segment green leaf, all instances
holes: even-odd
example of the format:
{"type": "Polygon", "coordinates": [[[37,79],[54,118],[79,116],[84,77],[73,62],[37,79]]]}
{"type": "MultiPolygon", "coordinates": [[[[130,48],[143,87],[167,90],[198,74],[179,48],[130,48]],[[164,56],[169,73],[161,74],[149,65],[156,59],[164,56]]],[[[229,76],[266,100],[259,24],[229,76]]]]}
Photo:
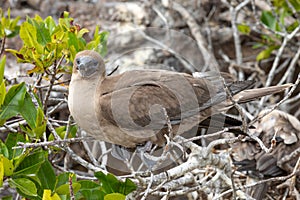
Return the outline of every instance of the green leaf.
{"type": "Polygon", "coordinates": [[[9,38],[11,38],[17,36],[19,34],[20,26],[17,25],[20,19],[20,16],[17,16],[14,20],[10,20],[10,23],[8,28],[9,32],[6,36],[9,38]]]}
{"type": "MultiPolygon", "coordinates": [[[[286,10],[280,10],[279,16],[279,20],[282,25],[284,26],[285,24],[285,17],[289,16],[289,15],[286,10]]],[[[276,25],[279,26],[275,28],[278,28],[275,30],[280,30],[279,24],[276,25]]]]}
{"type": "Polygon", "coordinates": [[[100,34],[98,33],[99,29],[97,26],[94,35],[94,39],[86,45],[87,50],[88,49],[97,51],[100,55],[104,57],[106,55],[107,51],[107,41],[109,33],[106,31],[101,32],[100,34]]]}
{"type": "MultiPolygon", "coordinates": [[[[58,127],[55,129],[57,134],[59,135],[62,140],[64,138],[66,133],[66,128],[68,127],[64,126],[59,126],[61,127],[58,127]]],[[[77,130],[77,126],[75,125],[71,125],[69,131],[70,131],[68,137],[68,138],[72,138],[76,136],[77,130]]],[[[54,140],[54,137],[52,133],[49,137],[49,140],[52,141],[54,140]]]]}
{"type": "Polygon", "coordinates": [[[100,46],[99,44],[97,49],[101,56],[104,57],[107,53],[107,42],[109,34],[109,32],[108,31],[104,31],[100,33],[100,44],[101,44],[100,46]]]}
{"type": "Polygon", "coordinates": [[[244,34],[249,35],[249,34],[251,30],[249,26],[244,24],[239,24],[237,27],[239,31],[240,32],[244,34]]]}
{"type": "Polygon", "coordinates": [[[125,200],[126,198],[126,196],[122,194],[118,193],[113,193],[105,195],[104,200],[125,200]]]}
{"type": "Polygon", "coordinates": [[[4,174],[6,176],[10,176],[14,173],[13,172],[14,167],[12,161],[8,159],[9,158],[2,156],[4,155],[1,155],[3,158],[4,174]]]}
{"type": "Polygon", "coordinates": [[[95,172],[95,174],[94,174],[97,179],[102,183],[102,187],[105,193],[107,194],[115,192],[117,192],[118,188],[115,188],[114,185],[119,182],[114,176],[112,176],[108,177],[109,173],[108,175],[105,175],[103,172],[99,171],[100,172],[95,172]]]}
{"type": "Polygon", "coordinates": [[[97,40],[97,39],[99,36],[99,29],[100,29],[98,25],[95,27],[95,28],[93,40],[97,40]]]}
{"type": "Polygon", "coordinates": [[[80,29],[80,30],[77,35],[77,38],[82,38],[84,34],[89,32],[89,30],[85,28],[84,28],[80,29]]]}
{"type": "Polygon", "coordinates": [[[5,145],[6,144],[8,151],[9,157],[7,158],[12,159],[13,159],[21,155],[22,155],[23,149],[13,149],[17,144],[17,142],[25,142],[25,139],[23,135],[18,133],[9,133],[6,139],[5,145]]]}
{"type": "Polygon", "coordinates": [[[1,19],[0,26],[0,38],[5,37],[3,36],[9,37],[7,38],[13,37],[17,35],[19,30],[19,26],[17,24],[20,18],[19,16],[14,19],[11,19],[10,16],[10,9],[7,10],[7,18],[3,16],[3,12],[1,8],[0,9],[0,15],[1,19]]]}
{"type": "Polygon", "coordinates": [[[298,0],[289,0],[292,5],[296,11],[299,11],[300,9],[300,1],[298,0]]]}
{"type": "MultiPolygon", "coordinates": [[[[57,176],[56,181],[56,188],[60,186],[69,182],[69,177],[71,173],[69,172],[64,172],[66,173],[62,173],[57,176]]],[[[76,181],[76,179],[73,180],[76,181]]]]}
{"type": "Polygon", "coordinates": [[[95,182],[88,180],[81,180],[77,182],[81,184],[81,189],[95,189],[95,188],[99,189],[101,186],[101,185],[95,182]]]}
{"type": "Polygon", "coordinates": [[[22,17],[18,16],[16,18],[10,21],[10,27],[9,27],[11,30],[16,29],[20,26],[17,25],[19,20],[19,19],[22,17]]]}
{"type": "Polygon", "coordinates": [[[38,197],[34,198],[27,196],[24,195],[24,197],[31,199],[39,200],[42,199],[43,192],[43,188],[41,186],[40,182],[38,178],[35,174],[28,174],[30,175],[25,175],[15,176],[11,177],[14,179],[19,178],[24,178],[29,180],[33,182],[35,185],[37,189],[37,196],[38,197]]]}
{"type": "Polygon", "coordinates": [[[45,160],[45,161],[41,166],[37,174],[38,177],[41,183],[42,188],[45,189],[51,189],[49,190],[53,191],[55,187],[56,178],[55,173],[52,166],[48,160],[45,160]]]}
{"type": "MultiPolygon", "coordinates": [[[[56,182],[56,187],[58,187],[64,184],[69,183],[69,176],[73,173],[67,172],[63,173],[62,173],[58,175],[56,179],[57,179],[56,182]]],[[[72,181],[76,181],[76,176],[74,176],[76,175],[72,176],[72,181]]]]}
{"type": "Polygon", "coordinates": [[[45,119],[44,116],[43,110],[39,107],[38,106],[37,113],[35,124],[35,128],[33,130],[35,137],[39,138],[42,137],[43,134],[46,130],[46,126],[47,124],[45,119]]]}
{"type": "Polygon", "coordinates": [[[255,44],[251,47],[254,49],[256,49],[261,48],[265,46],[265,44],[261,43],[253,43],[255,44]]]}
{"type": "Polygon", "coordinates": [[[16,50],[12,49],[6,49],[5,51],[10,53],[14,55],[17,59],[18,62],[25,62],[26,60],[22,52],[21,53],[22,48],[20,51],[20,52],[16,50]]]}
{"type": "Polygon", "coordinates": [[[69,135],[71,135],[69,137],[71,138],[76,137],[77,129],[78,129],[77,125],[72,125],[74,126],[70,126],[70,131],[69,135]]]}
{"type": "Polygon", "coordinates": [[[0,126],[2,120],[2,124],[6,119],[8,119],[16,115],[21,111],[23,107],[26,90],[25,83],[20,83],[22,84],[14,85],[9,89],[9,90],[6,95],[2,106],[0,112],[0,126]]]}
{"type": "Polygon", "coordinates": [[[6,94],[6,89],[5,82],[1,82],[3,83],[0,83],[0,112],[1,110],[1,106],[3,105],[6,94]]]}
{"type": "Polygon", "coordinates": [[[77,182],[80,183],[81,187],[79,191],[84,198],[86,199],[93,200],[104,199],[105,193],[99,189],[101,189],[101,186],[98,184],[92,181],[88,180],[82,180],[77,182]]]}
{"type": "Polygon", "coordinates": [[[8,158],[9,157],[9,153],[7,147],[2,141],[1,139],[0,141],[0,154],[2,154],[6,157],[8,158]]]}
{"type": "Polygon", "coordinates": [[[296,29],[299,25],[299,23],[300,22],[296,21],[294,22],[290,25],[287,27],[287,31],[290,33],[296,29]]]}
{"type": "Polygon", "coordinates": [[[55,22],[51,16],[49,16],[44,20],[46,25],[46,26],[49,31],[50,35],[52,35],[56,27],[56,23],[55,22]]]}
{"type": "Polygon", "coordinates": [[[29,155],[22,154],[25,156],[25,157],[15,170],[15,175],[24,175],[33,174],[37,174],[42,164],[44,163],[47,158],[47,157],[43,151],[42,150],[38,150],[29,155]]]}
{"type": "Polygon", "coordinates": [[[276,30],[276,23],[277,25],[276,19],[273,15],[271,11],[263,11],[261,17],[261,21],[267,26],[271,29],[274,30],[276,30]]]}
{"type": "Polygon", "coordinates": [[[120,193],[126,195],[136,189],[136,187],[134,183],[128,179],[124,182],[118,180],[114,175],[110,174],[105,175],[103,172],[97,172],[96,171],[95,176],[102,184],[102,188],[103,190],[106,194],[115,193],[120,193]]]}
{"type": "Polygon", "coordinates": [[[11,179],[9,182],[11,187],[16,188],[17,188],[18,192],[22,193],[21,194],[21,195],[24,194],[30,196],[37,196],[37,189],[34,183],[30,180],[26,178],[18,178],[16,179],[11,179]]]}
{"type": "Polygon", "coordinates": [[[126,178],[125,182],[122,186],[122,190],[119,192],[126,195],[136,190],[137,188],[137,187],[130,179],[126,178]]]}
{"type": "Polygon", "coordinates": [[[69,12],[65,11],[63,13],[63,18],[69,18],[69,12]]]}
{"type": "Polygon", "coordinates": [[[79,197],[84,197],[84,199],[95,200],[103,200],[105,195],[106,194],[102,191],[98,189],[91,189],[89,190],[83,190],[80,192],[81,196],[79,197]]]}
{"type": "Polygon", "coordinates": [[[41,45],[37,43],[37,31],[35,27],[27,21],[23,22],[20,28],[20,38],[23,40],[24,44],[25,45],[33,49],[37,48],[41,45]]]}
{"type": "MultiPolygon", "coordinates": [[[[4,55],[2,59],[0,61],[0,113],[1,111],[1,106],[3,105],[6,94],[6,90],[5,83],[3,80],[4,80],[4,71],[6,60],[6,56],[4,55]]],[[[0,121],[0,126],[1,124],[1,119],[0,121]]]]}
{"type": "Polygon", "coordinates": [[[28,92],[27,91],[24,98],[24,102],[23,107],[20,111],[20,113],[22,116],[26,121],[31,128],[35,128],[36,126],[37,111],[34,104],[33,105],[32,99],[28,92]]]}
{"type": "Polygon", "coordinates": [[[269,58],[271,54],[272,51],[268,50],[270,49],[266,49],[262,51],[257,55],[256,60],[258,61],[269,58]]]}
{"type": "Polygon", "coordinates": [[[69,46],[74,46],[76,50],[77,53],[79,50],[79,48],[78,41],[76,36],[73,32],[69,32],[68,35],[68,42],[69,46]]]}
{"type": "MultiPolygon", "coordinates": [[[[60,186],[55,190],[57,194],[62,195],[70,195],[70,186],[69,184],[65,184],[60,186]]],[[[74,194],[76,194],[80,189],[81,185],[77,182],[74,183],[73,181],[72,185],[74,194]]]]}
{"type": "MultiPolygon", "coordinates": [[[[0,121],[4,122],[8,119],[20,113],[22,116],[26,121],[31,128],[36,128],[37,112],[37,111],[34,104],[33,105],[32,99],[28,92],[26,91],[26,87],[24,83],[20,83],[22,84],[12,86],[6,95],[0,110],[0,121]]],[[[2,87],[0,84],[0,93],[2,93],[2,87]]],[[[46,128],[44,127],[43,131],[46,128]]],[[[39,124],[37,125],[41,125],[43,124],[39,124]]]]}
{"type": "Polygon", "coordinates": [[[1,200],[13,200],[13,197],[11,196],[6,196],[1,198],[3,199],[1,200]]]}
{"type": "Polygon", "coordinates": [[[51,42],[51,37],[48,29],[45,27],[45,23],[43,22],[38,22],[35,20],[33,20],[33,24],[36,28],[37,39],[38,43],[44,46],[49,42],[51,42]]]}
{"type": "Polygon", "coordinates": [[[60,195],[66,195],[70,194],[69,188],[69,184],[64,184],[56,188],[55,192],[60,195]]]}
{"type": "Polygon", "coordinates": [[[256,60],[258,61],[269,58],[274,49],[278,48],[275,46],[270,46],[270,47],[262,51],[257,55],[256,60]]]}
{"type": "Polygon", "coordinates": [[[4,82],[3,81],[4,75],[4,71],[6,60],[6,56],[5,55],[1,58],[0,63],[0,83],[4,82]]]}
{"type": "Polygon", "coordinates": [[[57,180],[55,192],[56,192],[60,195],[69,195],[70,193],[70,177],[72,180],[72,185],[74,194],[76,194],[80,189],[81,185],[76,180],[76,175],[72,173],[62,173],[64,174],[60,174],[57,178],[57,180]]]}

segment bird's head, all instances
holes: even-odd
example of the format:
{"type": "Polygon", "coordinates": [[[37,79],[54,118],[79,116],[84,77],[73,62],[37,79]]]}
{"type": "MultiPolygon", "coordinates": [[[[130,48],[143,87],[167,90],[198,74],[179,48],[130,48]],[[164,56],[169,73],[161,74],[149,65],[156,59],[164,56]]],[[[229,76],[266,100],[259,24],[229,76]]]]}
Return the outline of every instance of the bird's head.
{"type": "Polygon", "coordinates": [[[99,53],[96,52],[91,50],[85,50],[76,54],[73,65],[73,75],[77,74],[82,78],[89,78],[103,76],[105,75],[105,66],[104,62],[99,53]]]}

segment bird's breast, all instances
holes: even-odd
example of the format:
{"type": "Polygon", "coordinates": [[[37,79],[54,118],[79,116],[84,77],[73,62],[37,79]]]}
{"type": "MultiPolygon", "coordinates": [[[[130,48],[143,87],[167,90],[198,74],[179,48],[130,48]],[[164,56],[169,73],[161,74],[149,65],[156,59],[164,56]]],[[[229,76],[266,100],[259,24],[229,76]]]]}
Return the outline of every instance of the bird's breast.
{"type": "Polygon", "coordinates": [[[69,91],[68,104],[70,112],[77,124],[84,130],[91,135],[97,135],[101,134],[101,133],[97,119],[95,110],[97,109],[95,103],[95,98],[94,98],[97,86],[97,81],[93,82],[85,80],[76,80],[76,79],[71,81],[69,91]]]}

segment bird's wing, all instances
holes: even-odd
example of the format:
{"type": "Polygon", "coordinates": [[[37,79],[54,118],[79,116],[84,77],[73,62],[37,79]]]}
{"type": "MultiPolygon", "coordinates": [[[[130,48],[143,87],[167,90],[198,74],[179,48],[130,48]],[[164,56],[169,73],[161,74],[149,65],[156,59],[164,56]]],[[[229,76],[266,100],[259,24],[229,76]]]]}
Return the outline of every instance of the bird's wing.
{"type": "MultiPolygon", "coordinates": [[[[195,78],[190,75],[181,73],[157,70],[148,70],[138,71],[123,72],[123,74],[106,78],[100,85],[99,90],[100,90],[98,99],[101,111],[101,117],[116,125],[117,124],[127,128],[137,130],[138,127],[149,127],[149,129],[159,129],[166,124],[166,117],[163,108],[165,109],[169,118],[172,123],[179,123],[184,119],[197,115],[200,111],[208,108],[216,103],[211,100],[219,93],[219,89],[206,79],[202,78],[195,78]]],[[[209,113],[204,117],[209,117],[209,113]]]]}

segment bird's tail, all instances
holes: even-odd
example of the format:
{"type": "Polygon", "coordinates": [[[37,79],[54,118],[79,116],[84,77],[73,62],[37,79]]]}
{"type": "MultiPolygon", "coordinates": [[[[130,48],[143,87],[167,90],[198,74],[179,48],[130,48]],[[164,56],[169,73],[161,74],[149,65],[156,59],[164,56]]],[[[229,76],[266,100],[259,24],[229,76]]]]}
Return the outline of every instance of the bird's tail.
{"type": "Polygon", "coordinates": [[[251,89],[244,90],[238,93],[233,96],[233,100],[238,103],[245,103],[261,97],[277,93],[281,92],[288,88],[289,88],[294,85],[292,84],[283,84],[285,85],[277,86],[273,86],[261,88],[251,89]]]}

